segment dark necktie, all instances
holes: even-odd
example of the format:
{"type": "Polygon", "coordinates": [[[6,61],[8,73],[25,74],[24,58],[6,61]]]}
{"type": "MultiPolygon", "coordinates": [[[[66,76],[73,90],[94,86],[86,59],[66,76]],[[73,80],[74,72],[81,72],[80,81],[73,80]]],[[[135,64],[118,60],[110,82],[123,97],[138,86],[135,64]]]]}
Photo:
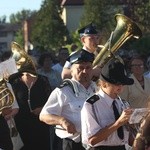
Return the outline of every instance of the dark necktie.
{"type": "MultiPolygon", "coordinates": [[[[117,108],[115,102],[117,101],[114,100],[112,104],[115,117],[116,121],[120,116],[120,115],[117,108]]],[[[117,131],[119,138],[122,139],[124,138],[123,127],[122,126],[118,128],[117,131]]]]}

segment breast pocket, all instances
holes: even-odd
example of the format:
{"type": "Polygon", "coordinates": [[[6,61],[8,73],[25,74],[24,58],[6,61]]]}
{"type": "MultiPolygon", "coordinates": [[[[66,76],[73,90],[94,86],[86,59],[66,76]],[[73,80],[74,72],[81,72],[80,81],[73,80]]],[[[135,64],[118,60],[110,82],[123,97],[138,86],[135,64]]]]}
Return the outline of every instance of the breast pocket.
{"type": "Polygon", "coordinates": [[[77,102],[73,102],[71,103],[70,104],[71,110],[74,112],[78,112],[79,114],[82,108],[82,104],[81,104],[77,102]]]}

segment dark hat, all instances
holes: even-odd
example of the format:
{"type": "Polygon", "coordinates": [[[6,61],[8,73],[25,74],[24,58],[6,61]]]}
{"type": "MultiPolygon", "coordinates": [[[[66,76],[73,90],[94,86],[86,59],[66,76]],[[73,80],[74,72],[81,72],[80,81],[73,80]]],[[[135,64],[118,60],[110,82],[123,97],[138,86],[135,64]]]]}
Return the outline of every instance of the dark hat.
{"type": "Polygon", "coordinates": [[[77,51],[76,51],[67,58],[68,61],[72,64],[83,62],[93,62],[94,60],[94,54],[93,53],[89,53],[88,51],[82,49],[77,51]]]}
{"type": "Polygon", "coordinates": [[[85,35],[97,34],[98,33],[96,29],[96,26],[92,23],[91,23],[86,26],[78,30],[78,33],[80,34],[80,38],[81,37],[85,35]]]}
{"type": "Polygon", "coordinates": [[[113,84],[131,85],[135,82],[134,81],[132,78],[128,78],[125,68],[125,66],[121,63],[119,59],[115,58],[113,59],[112,59],[103,67],[101,71],[101,75],[100,77],[101,79],[113,84]]]}

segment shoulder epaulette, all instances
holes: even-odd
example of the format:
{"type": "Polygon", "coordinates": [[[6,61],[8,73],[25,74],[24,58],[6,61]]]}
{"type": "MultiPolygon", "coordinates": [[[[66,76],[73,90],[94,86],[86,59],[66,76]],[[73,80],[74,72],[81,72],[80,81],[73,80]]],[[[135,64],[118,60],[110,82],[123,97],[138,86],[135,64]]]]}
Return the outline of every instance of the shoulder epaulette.
{"type": "Polygon", "coordinates": [[[94,95],[87,100],[86,102],[91,103],[89,104],[93,104],[101,98],[99,96],[95,94],[96,95],[94,95]]]}
{"type": "Polygon", "coordinates": [[[78,96],[78,90],[74,82],[70,79],[67,79],[63,80],[63,82],[60,86],[59,88],[63,88],[64,86],[68,86],[72,89],[76,96],[78,96]]]}

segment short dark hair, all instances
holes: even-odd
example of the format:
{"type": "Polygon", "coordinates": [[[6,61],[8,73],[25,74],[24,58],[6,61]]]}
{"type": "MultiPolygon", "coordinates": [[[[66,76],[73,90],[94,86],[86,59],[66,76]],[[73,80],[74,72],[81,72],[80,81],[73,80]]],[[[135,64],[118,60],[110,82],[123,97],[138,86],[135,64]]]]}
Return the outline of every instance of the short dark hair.
{"type": "Polygon", "coordinates": [[[59,53],[64,50],[68,51],[68,48],[60,48],[58,51],[59,53]]]}
{"type": "Polygon", "coordinates": [[[144,59],[141,55],[136,55],[134,56],[130,59],[129,64],[130,69],[131,69],[131,65],[133,61],[133,60],[137,59],[143,61],[144,67],[146,63],[144,59]]]}
{"type": "Polygon", "coordinates": [[[50,53],[48,52],[46,53],[41,54],[39,58],[38,63],[40,66],[43,66],[45,59],[48,58],[52,59],[52,57],[50,53]]]}
{"type": "Polygon", "coordinates": [[[1,57],[1,61],[4,61],[10,58],[11,56],[11,51],[6,51],[2,53],[1,57]]]}

